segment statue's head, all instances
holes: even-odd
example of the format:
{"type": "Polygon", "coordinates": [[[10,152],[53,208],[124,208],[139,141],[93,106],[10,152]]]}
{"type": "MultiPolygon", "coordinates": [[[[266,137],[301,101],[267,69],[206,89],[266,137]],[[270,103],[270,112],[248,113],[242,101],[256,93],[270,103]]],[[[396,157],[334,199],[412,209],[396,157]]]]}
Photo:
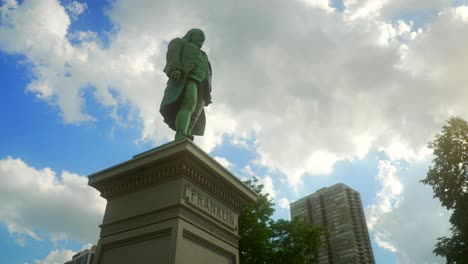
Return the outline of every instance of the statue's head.
{"type": "Polygon", "coordinates": [[[199,29],[194,28],[194,29],[189,30],[183,38],[184,40],[189,42],[192,43],[200,48],[201,48],[205,40],[205,35],[203,31],[199,29]]]}

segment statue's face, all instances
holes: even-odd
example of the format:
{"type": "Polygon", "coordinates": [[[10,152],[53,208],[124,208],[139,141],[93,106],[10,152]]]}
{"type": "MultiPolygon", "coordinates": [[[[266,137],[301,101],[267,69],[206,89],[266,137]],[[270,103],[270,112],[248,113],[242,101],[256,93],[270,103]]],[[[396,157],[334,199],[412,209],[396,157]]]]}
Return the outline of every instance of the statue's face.
{"type": "Polygon", "coordinates": [[[201,32],[193,32],[190,38],[190,42],[199,47],[200,48],[201,48],[205,40],[205,37],[203,33],[201,32]]]}

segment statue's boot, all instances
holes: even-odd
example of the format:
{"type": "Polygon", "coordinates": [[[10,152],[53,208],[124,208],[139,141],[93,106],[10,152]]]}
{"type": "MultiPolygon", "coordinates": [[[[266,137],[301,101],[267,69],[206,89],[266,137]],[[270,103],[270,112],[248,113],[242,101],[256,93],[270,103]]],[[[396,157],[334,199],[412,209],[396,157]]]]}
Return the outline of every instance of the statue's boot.
{"type": "Polygon", "coordinates": [[[191,112],[187,110],[182,108],[177,115],[176,120],[176,129],[175,140],[180,140],[188,137],[188,133],[187,132],[189,127],[190,119],[192,113],[191,112]]]}
{"type": "Polygon", "coordinates": [[[175,141],[184,139],[188,137],[188,135],[183,133],[184,132],[177,131],[175,135],[175,139],[174,139],[175,141]]]}

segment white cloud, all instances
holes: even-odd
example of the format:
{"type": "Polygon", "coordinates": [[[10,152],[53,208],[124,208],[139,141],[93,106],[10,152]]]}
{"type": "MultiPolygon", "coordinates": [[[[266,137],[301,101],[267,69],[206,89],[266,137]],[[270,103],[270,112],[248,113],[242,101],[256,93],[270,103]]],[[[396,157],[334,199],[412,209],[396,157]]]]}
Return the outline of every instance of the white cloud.
{"type": "Polygon", "coordinates": [[[448,9],[448,13],[449,12],[453,14],[454,13],[457,18],[462,20],[466,22],[468,22],[468,6],[459,6],[454,8],[448,9]]]}
{"type": "Polygon", "coordinates": [[[398,169],[395,165],[388,161],[381,160],[378,164],[379,171],[377,177],[377,179],[381,185],[381,189],[377,194],[377,199],[376,203],[368,208],[368,214],[367,219],[368,227],[372,230],[373,227],[383,214],[391,212],[397,205],[399,201],[401,194],[403,190],[403,186],[397,174],[398,169]]]}
{"type": "Polygon", "coordinates": [[[43,260],[35,260],[34,263],[37,264],[62,264],[72,259],[73,255],[77,253],[76,252],[69,250],[59,250],[55,249],[50,252],[43,260]]]}
{"type": "Polygon", "coordinates": [[[256,176],[255,172],[253,171],[251,166],[249,165],[247,165],[242,168],[242,173],[249,178],[256,176]]]}
{"type": "Polygon", "coordinates": [[[343,0],[343,2],[346,8],[344,13],[348,13],[352,19],[358,18],[366,16],[380,16],[381,10],[388,2],[391,2],[388,0],[367,0],[363,1],[355,0],[343,0]]]}
{"type": "Polygon", "coordinates": [[[396,247],[390,242],[389,243],[388,235],[389,237],[388,233],[385,233],[375,232],[373,238],[373,239],[379,247],[380,247],[394,253],[398,251],[396,247]]]}
{"type": "MultiPolygon", "coordinates": [[[[464,69],[467,65],[467,61],[458,59],[468,53],[468,49],[462,43],[467,40],[467,22],[468,6],[459,6],[459,7],[447,9],[440,13],[437,19],[424,30],[415,40],[408,43],[408,57],[402,65],[405,69],[411,72],[415,77],[424,78],[435,84],[427,87],[427,92],[439,100],[446,101],[450,100],[457,102],[457,98],[462,101],[468,97],[468,93],[463,84],[466,83],[468,77],[459,69],[464,69]],[[449,92],[447,87],[450,87],[449,92]]],[[[451,112],[456,112],[463,109],[457,109],[457,104],[452,104],[449,108],[451,112]]],[[[436,113],[442,109],[427,109],[436,113]]]]}
{"type": "Polygon", "coordinates": [[[277,191],[276,190],[273,183],[271,176],[266,176],[263,178],[261,178],[260,183],[263,184],[264,187],[262,191],[263,194],[269,194],[270,198],[274,199],[276,196],[277,191]]]}
{"type": "Polygon", "coordinates": [[[68,3],[66,7],[67,10],[71,13],[72,17],[76,19],[77,17],[87,9],[87,4],[85,3],[81,3],[77,1],[73,1],[69,3],[68,3]]]}
{"type": "MultiPolygon", "coordinates": [[[[205,109],[209,125],[205,131],[205,135],[202,137],[196,137],[195,143],[201,147],[206,151],[209,152],[214,149],[215,146],[222,144],[223,140],[223,136],[227,134],[234,134],[236,130],[236,122],[230,113],[230,109],[225,106],[221,104],[210,106],[205,109]]],[[[151,139],[154,136],[150,136],[151,139]]]]}
{"type": "Polygon", "coordinates": [[[13,237],[16,243],[20,245],[20,246],[24,246],[25,244],[26,237],[32,238],[36,240],[41,240],[41,239],[34,231],[27,227],[19,225],[16,222],[6,219],[7,214],[8,213],[4,212],[0,214],[0,220],[1,218],[4,222],[8,231],[13,237]]]}
{"type": "Polygon", "coordinates": [[[382,20],[386,20],[396,16],[406,15],[410,13],[426,12],[436,10],[443,10],[451,5],[451,0],[344,0],[343,2],[346,8],[345,13],[353,19],[360,18],[364,18],[381,17],[382,20]]]}
{"type": "Polygon", "coordinates": [[[424,169],[419,168],[408,171],[402,171],[397,163],[388,161],[379,161],[379,173],[377,177],[381,185],[381,190],[377,193],[375,204],[374,204],[365,209],[367,222],[369,229],[373,235],[373,239],[378,246],[394,253],[397,257],[398,263],[443,263],[442,258],[434,256],[432,252],[437,238],[449,234],[450,225],[448,220],[449,216],[445,210],[438,201],[432,198],[432,193],[430,189],[419,182],[422,177],[421,173],[427,166],[418,165],[424,169]],[[404,173],[405,177],[401,176],[404,173]]]}
{"type": "MultiPolygon", "coordinates": [[[[1,3],[0,48],[5,52],[26,55],[34,78],[26,89],[59,108],[65,123],[99,122],[99,118],[88,115],[83,94],[88,93],[110,112],[117,123],[141,122],[141,140],[157,143],[173,138],[173,132],[164,125],[158,111],[166,79],[162,72],[167,40],[183,35],[190,27],[201,27],[207,34],[206,49],[213,66],[213,104],[207,110],[207,136],[195,140],[208,152],[228,138],[236,142],[245,142],[247,137],[258,155],[258,163],[283,173],[291,186],[300,185],[303,175],[326,174],[331,172],[336,161],[362,158],[371,150],[384,150],[392,160],[380,163],[378,180],[383,184],[375,204],[367,211],[369,224],[375,235],[374,239],[381,247],[395,252],[402,263],[418,263],[440,261],[431,254],[435,238],[446,233],[447,216],[427,188],[420,185],[417,176],[402,178],[395,162],[400,159],[416,162],[427,158],[427,144],[450,113],[468,117],[467,61],[459,58],[468,57],[467,6],[449,8],[447,0],[389,0],[344,1],[347,10],[342,14],[328,11],[329,1],[310,1],[314,8],[306,8],[304,1],[284,2],[256,1],[254,9],[251,1],[237,1],[228,5],[219,1],[195,2],[187,1],[113,1],[107,12],[116,30],[110,34],[108,47],[100,44],[98,34],[92,31],[70,32],[71,19],[58,0],[26,1],[20,3],[10,0],[1,3]],[[393,21],[392,17],[404,10],[417,11],[434,9],[442,12],[424,25],[423,30],[415,29],[410,21],[393,21]],[[126,117],[117,114],[121,108],[130,109],[126,117]],[[79,44],[72,44],[68,39],[79,40],[79,44]],[[433,231],[420,234],[420,229],[433,231]]],[[[63,216],[61,210],[76,218],[75,211],[51,198],[56,193],[64,194],[65,201],[87,212],[86,226],[96,226],[102,209],[80,208],[85,204],[101,204],[84,199],[98,195],[82,191],[79,202],[67,192],[58,190],[72,188],[72,192],[86,186],[79,176],[63,171],[61,182],[51,169],[36,170],[18,160],[9,158],[1,162],[13,167],[10,174],[19,175],[15,193],[3,194],[4,182],[11,184],[11,178],[2,176],[1,193],[12,203],[3,203],[0,217],[20,243],[26,237],[40,239],[35,230],[50,230],[52,238],[71,237],[89,241],[97,234],[79,232],[83,226],[69,228],[56,221],[40,221],[43,212],[30,209],[29,204],[42,208],[56,220],[63,216]],[[44,184],[36,179],[43,179],[52,191],[47,193],[38,188],[44,184]],[[30,186],[35,186],[38,191],[29,194],[30,186]]],[[[272,196],[276,195],[272,177],[268,176],[261,179],[272,196]]],[[[243,172],[249,175],[253,171],[247,166],[243,172]]]]}
{"type": "Polygon", "coordinates": [[[290,204],[289,200],[285,197],[282,197],[279,201],[279,207],[284,209],[288,209],[290,208],[290,204]]]}
{"type": "Polygon", "coordinates": [[[87,41],[91,42],[92,41],[96,41],[98,38],[98,36],[96,32],[91,31],[87,30],[89,31],[80,31],[68,34],[68,38],[76,40],[83,42],[83,41],[87,41]]]}
{"type": "Polygon", "coordinates": [[[388,154],[390,160],[395,161],[401,160],[412,161],[420,161],[425,159],[432,154],[431,150],[425,146],[423,146],[419,149],[415,149],[411,147],[408,143],[403,140],[399,138],[395,138],[389,141],[387,146],[381,148],[381,150],[388,154]]]}
{"type": "Polygon", "coordinates": [[[2,14],[10,9],[13,9],[17,7],[18,3],[16,0],[3,0],[3,4],[0,8],[0,11],[2,11],[2,14]]]}
{"type": "Polygon", "coordinates": [[[316,8],[320,8],[325,10],[329,12],[335,11],[334,10],[330,5],[330,0],[301,0],[310,6],[316,8]]]}
{"type": "MultiPolygon", "coordinates": [[[[258,155],[258,163],[283,173],[291,186],[299,185],[304,175],[331,173],[335,161],[360,159],[370,150],[386,150],[395,161],[399,158],[417,160],[425,157],[425,146],[449,115],[468,113],[466,102],[468,90],[463,84],[467,82],[464,63],[457,54],[466,54],[468,50],[459,37],[468,36],[463,19],[456,19],[464,12],[462,7],[444,11],[422,31],[414,30],[411,21],[392,21],[376,15],[399,3],[398,9],[413,7],[417,10],[446,7],[433,1],[395,1],[345,1],[348,12],[328,12],[325,8],[307,8],[304,1],[281,2],[257,1],[256,8],[251,8],[251,1],[238,1],[230,5],[219,2],[196,3],[188,1],[114,1],[106,13],[117,30],[111,32],[108,46],[101,45],[95,32],[70,32],[71,19],[57,0],[32,1],[26,0],[19,5],[12,1],[2,6],[2,19],[5,23],[0,26],[0,48],[6,52],[24,54],[31,64],[35,78],[27,87],[40,98],[58,106],[66,123],[95,122],[99,117],[90,116],[85,108],[85,93],[93,95],[119,124],[135,122],[142,125],[140,140],[159,143],[173,138],[173,132],[163,123],[158,110],[167,78],[162,74],[167,40],[183,35],[190,27],[201,27],[207,32],[206,50],[213,66],[213,105],[207,108],[207,127],[205,137],[196,137],[196,142],[209,152],[228,138],[236,142],[250,142],[258,155]],[[124,117],[117,114],[121,108],[130,109],[124,117]],[[81,39],[80,44],[72,44],[68,38],[81,39]],[[350,20],[351,14],[365,13],[350,20]]],[[[315,6],[329,7],[328,1],[312,1],[315,6]]]]}
{"type": "MultiPolygon", "coordinates": [[[[72,259],[73,255],[74,255],[79,252],[77,252],[70,250],[65,250],[53,249],[43,260],[39,260],[37,259],[33,262],[36,264],[62,264],[72,259]]],[[[84,244],[81,249],[80,251],[87,249],[89,249],[94,245],[90,244],[84,244]]]]}
{"type": "Polygon", "coordinates": [[[87,185],[87,178],[65,171],[61,173],[60,178],[49,168],[37,169],[29,166],[21,160],[8,157],[0,161],[0,206],[0,223],[5,224],[8,230],[20,244],[24,242],[25,238],[42,239],[36,231],[43,231],[51,241],[70,239],[86,242],[95,243],[98,237],[100,224],[105,206],[105,201],[100,197],[98,192],[87,185]]]}
{"type": "Polygon", "coordinates": [[[231,168],[233,165],[230,161],[223,157],[216,156],[212,157],[224,167],[227,169],[231,168]]]}

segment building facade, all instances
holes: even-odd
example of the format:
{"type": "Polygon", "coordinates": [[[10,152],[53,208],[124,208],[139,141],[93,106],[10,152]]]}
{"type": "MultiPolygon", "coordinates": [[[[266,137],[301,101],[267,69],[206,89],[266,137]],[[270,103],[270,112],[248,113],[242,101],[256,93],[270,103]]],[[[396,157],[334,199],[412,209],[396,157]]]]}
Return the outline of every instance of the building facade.
{"type": "Polygon", "coordinates": [[[328,234],[323,237],[323,244],[319,251],[317,256],[319,264],[330,264],[375,263],[361,200],[360,195],[358,192],[343,184],[339,183],[330,187],[323,188],[312,194],[290,204],[291,218],[300,217],[315,225],[324,226],[328,229],[328,234]]]}
{"type": "Polygon", "coordinates": [[[69,261],[64,264],[93,264],[96,248],[96,247],[94,244],[90,249],[86,249],[79,252],[72,257],[72,260],[69,261]]]}

